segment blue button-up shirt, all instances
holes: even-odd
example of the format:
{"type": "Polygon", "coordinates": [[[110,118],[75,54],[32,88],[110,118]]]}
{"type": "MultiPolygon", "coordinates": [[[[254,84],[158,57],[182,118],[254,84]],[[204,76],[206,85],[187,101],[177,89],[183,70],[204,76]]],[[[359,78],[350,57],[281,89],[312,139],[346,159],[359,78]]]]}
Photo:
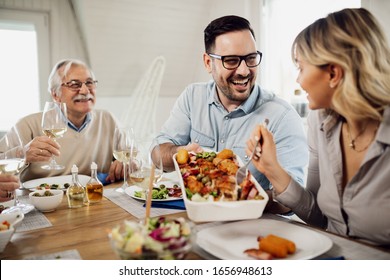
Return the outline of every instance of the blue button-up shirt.
{"type": "MultiPolygon", "coordinates": [[[[231,149],[244,161],[249,160],[245,152],[246,142],[255,126],[263,122],[265,118],[269,119],[268,129],[273,133],[277,149],[278,160],[290,175],[299,182],[304,183],[304,170],[308,162],[308,149],[302,120],[292,106],[283,100],[255,85],[248,99],[233,111],[229,113],[220,102],[216,93],[216,86],[213,80],[207,83],[197,83],[189,85],[179,97],[176,102],[168,119],[163,126],[158,138],[160,143],[172,142],[176,145],[186,145],[190,143],[197,143],[204,148],[216,151],[220,151],[225,148],[231,149]]],[[[253,175],[264,189],[268,189],[271,182],[250,163],[249,167],[253,175]]]]}
{"type": "Polygon", "coordinates": [[[68,118],[68,126],[74,130],[78,132],[81,132],[88,124],[91,120],[91,113],[87,113],[86,117],[83,123],[80,127],[81,128],[77,128],[68,118]]]}

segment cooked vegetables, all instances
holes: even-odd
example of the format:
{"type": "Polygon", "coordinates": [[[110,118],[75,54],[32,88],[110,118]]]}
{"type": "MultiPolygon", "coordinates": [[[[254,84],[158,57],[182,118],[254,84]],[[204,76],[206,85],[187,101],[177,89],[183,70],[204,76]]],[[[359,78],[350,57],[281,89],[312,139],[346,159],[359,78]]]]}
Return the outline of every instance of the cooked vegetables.
{"type": "Polygon", "coordinates": [[[232,150],[225,149],[218,153],[212,152],[203,152],[195,154],[190,154],[189,160],[183,164],[179,164],[181,174],[186,191],[187,198],[193,201],[207,201],[210,199],[217,200],[231,201],[253,199],[265,199],[259,193],[249,174],[247,179],[243,181],[241,185],[237,187],[235,176],[239,167],[236,157],[232,150]]]}
{"type": "Polygon", "coordinates": [[[48,190],[46,191],[42,194],[42,195],[38,192],[33,193],[32,196],[38,197],[53,196],[54,194],[48,190]]]}
{"type": "Polygon", "coordinates": [[[187,150],[183,149],[179,149],[177,153],[177,162],[180,164],[188,163],[187,162],[189,158],[189,154],[187,150]]]}

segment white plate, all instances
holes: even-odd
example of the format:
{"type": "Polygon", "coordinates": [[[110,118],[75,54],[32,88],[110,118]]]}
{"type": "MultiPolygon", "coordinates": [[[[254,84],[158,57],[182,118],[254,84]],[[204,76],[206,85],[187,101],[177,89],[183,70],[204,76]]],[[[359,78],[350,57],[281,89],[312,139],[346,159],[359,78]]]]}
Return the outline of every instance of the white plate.
{"type": "MultiPolygon", "coordinates": [[[[72,184],[72,175],[65,175],[63,176],[59,176],[43,178],[27,181],[23,183],[23,187],[28,190],[33,191],[38,190],[35,188],[41,184],[47,183],[48,185],[55,184],[61,185],[59,189],[64,189],[63,185],[66,183],[72,184]]],[[[88,182],[90,178],[90,176],[79,174],[78,177],[80,183],[85,186],[88,182]]]]}
{"type": "MultiPolygon", "coordinates": [[[[127,194],[131,197],[138,200],[145,201],[145,199],[144,198],[136,197],[135,194],[136,191],[143,191],[144,189],[140,187],[133,185],[125,189],[125,193],[127,194]]],[[[167,181],[163,181],[157,184],[159,186],[163,184],[167,187],[165,188],[172,188],[174,184],[178,185],[180,189],[180,186],[178,182],[167,181]]],[[[183,198],[181,197],[169,197],[165,199],[152,199],[152,201],[167,201],[180,200],[183,198]]]]}
{"type": "Polygon", "coordinates": [[[332,246],[332,241],[326,236],[311,230],[285,222],[269,219],[259,219],[228,223],[200,230],[197,234],[197,244],[204,250],[218,258],[228,260],[242,259],[243,260],[254,260],[243,252],[251,248],[258,248],[257,237],[272,234],[291,240],[296,244],[296,252],[283,259],[311,259],[320,255],[328,251],[332,246]]]}

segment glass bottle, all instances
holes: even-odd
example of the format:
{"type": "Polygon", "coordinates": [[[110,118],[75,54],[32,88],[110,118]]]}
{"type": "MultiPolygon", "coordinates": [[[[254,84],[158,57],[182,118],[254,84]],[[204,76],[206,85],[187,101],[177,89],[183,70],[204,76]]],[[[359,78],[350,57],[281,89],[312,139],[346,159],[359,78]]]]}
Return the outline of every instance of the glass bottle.
{"type": "Polygon", "coordinates": [[[84,206],[85,198],[85,193],[86,195],[85,189],[81,184],[78,179],[78,167],[75,165],[73,165],[71,170],[72,174],[72,183],[68,188],[66,193],[68,201],[68,207],[71,208],[77,208],[82,207],[84,206]]]}
{"type": "Polygon", "coordinates": [[[99,202],[102,200],[103,194],[103,185],[99,180],[97,177],[97,164],[94,162],[92,162],[91,167],[91,177],[87,184],[86,185],[86,189],[87,199],[88,203],[94,203],[99,202]]]}
{"type": "Polygon", "coordinates": [[[295,109],[299,115],[303,118],[307,117],[308,111],[308,101],[305,94],[299,89],[296,89],[292,98],[291,99],[291,104],[295,109]]]}

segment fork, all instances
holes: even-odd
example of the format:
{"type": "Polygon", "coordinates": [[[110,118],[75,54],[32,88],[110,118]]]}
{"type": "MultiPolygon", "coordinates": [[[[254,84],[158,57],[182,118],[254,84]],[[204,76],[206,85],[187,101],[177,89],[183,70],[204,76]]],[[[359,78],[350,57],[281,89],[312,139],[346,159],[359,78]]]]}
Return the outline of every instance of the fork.
{"type": "MultiPolygon", "coordinates": [[[[252,153],[245,164],[238,169],[236,173],[236,184],[239,185],[244,181],[248,174],[248,168],[247,168],[249,164],[252,160],[256,152],[257,145],[260,143],[258,142],[257,141],[256,145],[253,150],[252,153]]],[[[266,128],[268,126],[269,120],[267,117],[266,120],[265,118],[263,124],[266,128]]]]}

